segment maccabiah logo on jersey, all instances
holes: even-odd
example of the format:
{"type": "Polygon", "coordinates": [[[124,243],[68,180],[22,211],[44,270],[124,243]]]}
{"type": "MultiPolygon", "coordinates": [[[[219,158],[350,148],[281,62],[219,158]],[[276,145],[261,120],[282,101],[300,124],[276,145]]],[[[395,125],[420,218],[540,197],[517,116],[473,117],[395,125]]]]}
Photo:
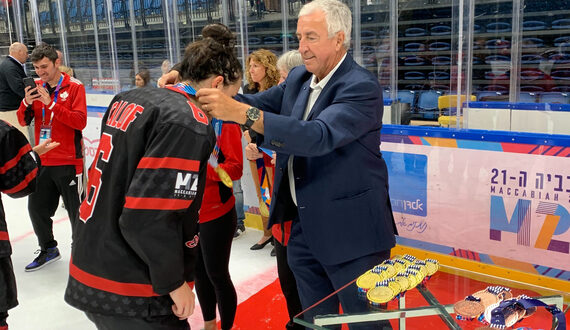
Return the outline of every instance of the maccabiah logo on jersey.
{"type": "Polygon", "coordinates": [[[570,177],[565,174],[542,173],[520,170],[493,168],[491,172],[490,187],[490,239],[496,241],[502,241],[503,232],[516,234],[517,245],[527,246],[559,253],[570,254],[570,244],[566,237],[570,227],[570,214],[565,206],[560,204],[568,201],[570,196],[565,193],[570,192],[570,177]]]}
{"type": "Polygon", "coordinates": [[[198,174],[190,172],[178,172],[177,175],[174,192],[175,197],[179,198],[190,199],[194,199],[197,193],[198,179],[198,174]]]}

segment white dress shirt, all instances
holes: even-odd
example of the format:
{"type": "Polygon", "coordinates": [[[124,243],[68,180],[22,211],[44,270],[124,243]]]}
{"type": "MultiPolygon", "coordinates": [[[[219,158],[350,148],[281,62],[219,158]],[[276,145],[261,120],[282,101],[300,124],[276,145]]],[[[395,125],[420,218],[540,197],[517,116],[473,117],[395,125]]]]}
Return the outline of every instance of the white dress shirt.
{"type": "MultiPolygon", "coordinates": [[[[320,94],[333,75],[337,70],[346,57],[346,53],[342,58],[332,70],[322,79],[317,83],[317,77],[313,74],[311,79],[310,88],[310,92],[308,101],[302,120],[306,120],[310,113],[320,94]]],[[[288,169],[289,183],[292,199],[296,206],[297,204],[294,176],[293,169],[293,161],[294,155],[291,155],[288,160],[288,169]]]]}

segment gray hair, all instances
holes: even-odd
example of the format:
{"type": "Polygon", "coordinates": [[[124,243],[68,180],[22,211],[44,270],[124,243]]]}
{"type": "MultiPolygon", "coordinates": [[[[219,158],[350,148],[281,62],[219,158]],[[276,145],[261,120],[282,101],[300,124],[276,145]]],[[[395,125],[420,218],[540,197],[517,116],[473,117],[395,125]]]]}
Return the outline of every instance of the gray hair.
{"type": "Polygon", "coordinates": [[[352,20],[352,14],[348,6],[340,1],[336,0],[315,0],[304,5],[299,12],[299,17],[313,13],[315,11],[319,10],[324,12],[327,25],[328,36],[331,38],[338,32],[344,32],[345,39],[343,45],[347,51],[350,47],[352,20]]]}
{"type": "Polygon", "coordinates": [[[277,65],[278,70],[283,70],[287,72],[288,72],[293,68],[304,64],[302,58],[302,57],[298,50],[292,50],[283,54],[278,58],[277,65]]]}

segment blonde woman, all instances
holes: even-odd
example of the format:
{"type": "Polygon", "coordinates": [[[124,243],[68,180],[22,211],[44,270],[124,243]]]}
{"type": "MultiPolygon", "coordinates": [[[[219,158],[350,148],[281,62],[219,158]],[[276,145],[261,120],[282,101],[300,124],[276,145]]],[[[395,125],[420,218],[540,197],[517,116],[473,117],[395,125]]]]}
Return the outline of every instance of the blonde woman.
{"type": "MultiPolygon", "coordinates": [[[[258,92],[264,91],[278,84],[280,76],[277,66],[277,56],[269,50],[264,49],[260,49],[251,53],[246,60],[246,79],[248,83],[243,89],[245,94],[254,94],[258,92]]],[[[266,173],[268,179],[269,187],[264,187],[271,192],[273,183],[273,175],[274,165],[271,164],[271,157],[266,157],[266,159],[261,159],[257,161],[250,161],[250,167],[257,193],[260,205],[260,211],[264,203],[262,196],[262,188],[260,182],[260,176],[265,175],[259,173],[266,173]]],[[[261,212],[264,233],[258,242],[251,247],[251,250],[259,250],[272,241],[272,233],[268,226],[268,213],[261,212]]],[[[255,134],[252,134],[251,141],[246,148],[246,153],[259,150],[255,144],[255,134]]],[[[250,134],[245,133],[247,140],[250,134]]]]}

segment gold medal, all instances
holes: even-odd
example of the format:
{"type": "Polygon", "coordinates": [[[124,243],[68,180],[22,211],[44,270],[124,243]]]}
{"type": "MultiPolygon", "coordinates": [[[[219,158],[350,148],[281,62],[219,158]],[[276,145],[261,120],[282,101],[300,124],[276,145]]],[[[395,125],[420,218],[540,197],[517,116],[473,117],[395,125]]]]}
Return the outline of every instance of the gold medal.
{"type": "Polygon", "coordinates": [[[381,285],[383,286],[377,286],[371,289],[367,292],[367,296],[368,300],[372,303],[379,304],[387,303],[395,297],[395,294],[393,290],[388,286],[387,286],[381,285]]]}
{"type": "Polygon", "coordinates": [[[223,184],[230,188],[234,187],[233,186],[233,183],[231,179],[231,178],[226,171],[219,166],[218,166],[214,168],[215,172],[217,173],[223,184]]]}
{"type": "Polygon", "coordinates": [[[394,266],[398,272],[405,269],[407,266],[406,261],[402,259],[398,259],[394,260],[394,266]]]}
{"type": "Polygon", "coordinates": [[[385,263],[381,266],[385,267],[386,270],[385,271],[388,279],[394,277],[397,272],[397,271],[394,265],[390,263],[385,263]]]}
{"type": "Polygon", "coordinates": [[[394,279],[393,278],[388,281],[388,285],[394,292],[394,296],[395,296],[401,292],[403,291],[400,286],[398,282],[394,281],[396,280],[394,279]]]}
{"type": "Polygon", "coordinates": [[[358,288],[365,292],[372,288],[376,285],[377,282],[382,281],[382,277],[379,274],[371,272],[372,271],[367,271],[367,272],[363,274],[357,279],[356,284],[358,288]]]}
{"type": "Polygon", "coordinates": [[[409,281],[406,275],[397,275],[395,278],[395,280],[399,285],[401,289],[401,292],[408,290],[409,285],[409,281]]]}
{"type": "Polygon", "coordinates": [[[437,260],[431,259],[427,259],[425,260],[427,271],[428,276],[430,276],[436,273],[439,268],[439,263],[437,260]]]}

